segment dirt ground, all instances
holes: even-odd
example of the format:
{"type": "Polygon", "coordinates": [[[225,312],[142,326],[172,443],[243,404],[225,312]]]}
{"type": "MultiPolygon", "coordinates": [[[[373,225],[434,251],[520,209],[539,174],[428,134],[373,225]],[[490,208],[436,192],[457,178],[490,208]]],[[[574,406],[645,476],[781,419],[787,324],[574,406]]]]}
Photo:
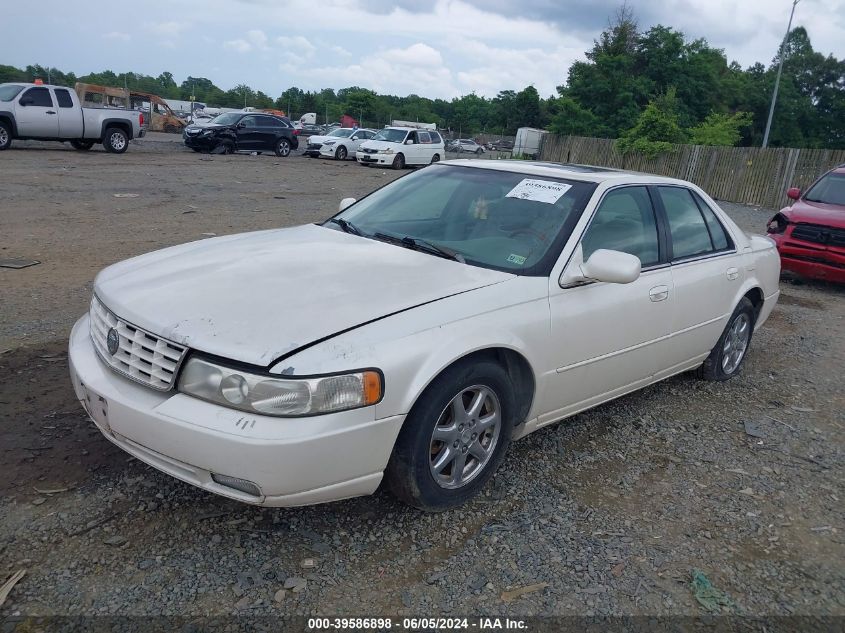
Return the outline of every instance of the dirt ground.
{"type": "MultiPolygon", "coordinates": [[[[537,433],[516,444],[485,495],[465,508],[428,516],[402,506],[387,494],[311,508],[276,510],[253,508],[212,496],[154,471],[113,447],[89,424],[74,396],[67,373],[66,339],[73,322],[87,310],[94,275],[104,266],[154,249],[210,236],[312,222],[334,213],[341,198],[362,196],[400,173],[296,156],[204,156],[185,150],[174,136],[151,135],[118,157],[96,148],[85,154],[57,144],[18,143],[0,156],[0,258],[26,257],[42,263],[22,270],[0,269],[0,583],[19,568],[28,572],[0,609],[0,619],[48,615],[408,614],[629,615],[698,615],[714,611],[736,615],[845,616],[845,516],[843,500],[845,289],[828,285],[783,279],[781,300],[768,323],[755,336],[743,375],[725,384],[702,383],[682,375],[537,433]],[[699,570],[716,586],[717,602],[702,600],[691,581],[699,570]]],[[[723,205],[743,228],[761,231],[772,211],[723,205]]]]}

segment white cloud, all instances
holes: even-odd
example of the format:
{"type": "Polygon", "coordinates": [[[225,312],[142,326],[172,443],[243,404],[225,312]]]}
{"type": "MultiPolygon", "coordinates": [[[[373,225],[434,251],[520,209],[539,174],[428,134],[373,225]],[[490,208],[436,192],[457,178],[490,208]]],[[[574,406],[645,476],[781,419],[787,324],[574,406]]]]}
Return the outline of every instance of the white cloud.
{"type": "Polygon", "coordinates": [[[247,41],[243,39],[236,39],[234,40],[229,40],[224,42],[223,45],[225,49],[233,51],[240,53],[244,53],[248,52],[252,49],[252,45],[247,41]]]}
{"type": "Polygon", "coordinates": [[[317,47],[312,44],[305,36],[280,36],[275,39],[278,45],[285,49],[292,49],[298,54],[308,57],[312,56],[317,51],[317,47]]]}
{"type": "Polygon", "coordinates": [[[441,66],[443,63],[442,55],[437,50],[426,44],[420,43],[416,43],[405,49],[397,48],[387,50],[379,56],[387,62],[392,64],[425,67],[430,67],[441,66]]]}
{"type": "Polygon", "coordinates": [[[336,46],[331,46],[329,50],[333,53],[340,56],[345,57],[349,57],[353,54],[341,46],[334,45],[336,46]]]}
{"type": "Polygon", "coordinates": [[[164,22],[151,23],[147,25],[148,30],[149,30],[160,37],[167,39],[174,39],[180,36],[180,34],[189,26],[185,23],[176,21],[166,21],[164,22]]]}
{"type": "Polygon", "coordinates": [[[131,40],[131,36],[127,33],[117,31],[113,31],[103,35],[103,38],[108,39],[114,40],[127,41],[131,40]]]}
{"type": "Polygon", "coordinates": [[[256,49],[267,50],[268,37],[262,30],[254,29],[247,32],[246,38],[256,49]]]}

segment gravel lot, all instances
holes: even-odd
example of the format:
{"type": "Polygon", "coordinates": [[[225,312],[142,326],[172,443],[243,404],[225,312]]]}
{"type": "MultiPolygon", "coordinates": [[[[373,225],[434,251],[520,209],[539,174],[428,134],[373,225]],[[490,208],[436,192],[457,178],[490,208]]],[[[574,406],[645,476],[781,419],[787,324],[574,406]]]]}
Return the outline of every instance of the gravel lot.
{"type": "MultiPolygon", "coordinates": [[[[699,569],[720,593],[718,611],[740,615],[845,615],[843,450],[845,337],[845,289],[785,278],[782,299],[766,326],[755,336],[743,375],[716,385],[680,376],[538,432],[512,446],[508,459],[484,495],[464,508],[437,515],[420,514],[386,494],[303,509],[259,509],[221,499],[165,476],[114,448],[86,420],[67,378],[66,338],[73,321],[87,309],[93,276],[105,265],[150,250],[203,237],[315,221],[333,213],[341,197],[360,197],[398,174],[298,156],[202,156],[183,149],[174,136],[152,135],[118,157],[96,149],[84,154],[56,144],[19,143],[0,155],[0,257],[32,257],[43,263],[20,271],[0,268],[0,583],[19,568],[27,571],[0,610],[0,617],[59,615],[225,615],[229,614],[416,615],[701,615],[709,612],[694,596],[692,574],[699,569]]],[[[729,204],[723,206],[744,228],[760,231],[772,212],[729,204]]]]}

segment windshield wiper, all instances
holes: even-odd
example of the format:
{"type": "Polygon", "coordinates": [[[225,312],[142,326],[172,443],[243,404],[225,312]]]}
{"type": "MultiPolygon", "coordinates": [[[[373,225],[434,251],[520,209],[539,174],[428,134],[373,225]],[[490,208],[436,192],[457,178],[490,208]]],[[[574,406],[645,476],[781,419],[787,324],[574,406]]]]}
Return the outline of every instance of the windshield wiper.
{"type": "Polygon", "coordinates": [[[353,224],[345,219],[339,218],[331,218],[329,222],[337,224],[343,231],[351,234],[358,235],[362,235],[361,231],[353,224]]]}
{"type": "Polygon", "coordinates": [[[438,245],[423,239],[411,237],[411,236],[400,237],[382,233],[374,233],[374,238],[392,242],[406,247],[415,250],[427,252],[436,256],[452,260],[461,263],[465,263],[464,257],[458,252],[447,247],[438,245]]]}

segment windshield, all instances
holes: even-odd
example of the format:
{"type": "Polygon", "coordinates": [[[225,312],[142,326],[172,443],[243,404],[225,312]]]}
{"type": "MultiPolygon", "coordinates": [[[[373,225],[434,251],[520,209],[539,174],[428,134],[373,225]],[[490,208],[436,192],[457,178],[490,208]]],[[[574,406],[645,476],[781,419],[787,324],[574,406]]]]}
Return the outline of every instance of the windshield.
{"type": "Polygon", "coordinates": [[[210,122],[216,125],[232,125],[236,123],[239,119],[241,115],[240,113],[225,113],[217,116],[210,122]]]}
{"type": "Polygon", "coordinates": [[[404,141],[408,131],[396,129],[381,129],[372,140],[379,140],[400,143],[404,141]]]}
{"type": "Polygon", "coordinates": [[[817,202],[836,205],[845,205],[845,174],[839,173],[830,173],[823,177],[805,194],[804,199],[811,202],[817,202]]]}
{"type": "Polygon", "coordinates": [[[328,136],[333,137],[339,137],[346,138],[352,135],[353,130],[349,129],[337,129],[328,134],[328,136]]]}
{"type": "Polygon", "coordinates": [[[18,94],[23,90],[24,86],[8,85],[0,85],[0,101],[7,102],[12,100],[18,94]]]}
{"type": "MultiPolygon", "coordinates": [[[[596,186],[592,183],[550,178],[496,170],[449,165],[434,165],[397,180],[363,199],[335,217],[350,223],[365,237],[421,240],[457,252],[468,264],[526,275],[548,274],[563,245],[596,186]]],[[[337,222],[326,225],[341,230],[337,222]]]]}

